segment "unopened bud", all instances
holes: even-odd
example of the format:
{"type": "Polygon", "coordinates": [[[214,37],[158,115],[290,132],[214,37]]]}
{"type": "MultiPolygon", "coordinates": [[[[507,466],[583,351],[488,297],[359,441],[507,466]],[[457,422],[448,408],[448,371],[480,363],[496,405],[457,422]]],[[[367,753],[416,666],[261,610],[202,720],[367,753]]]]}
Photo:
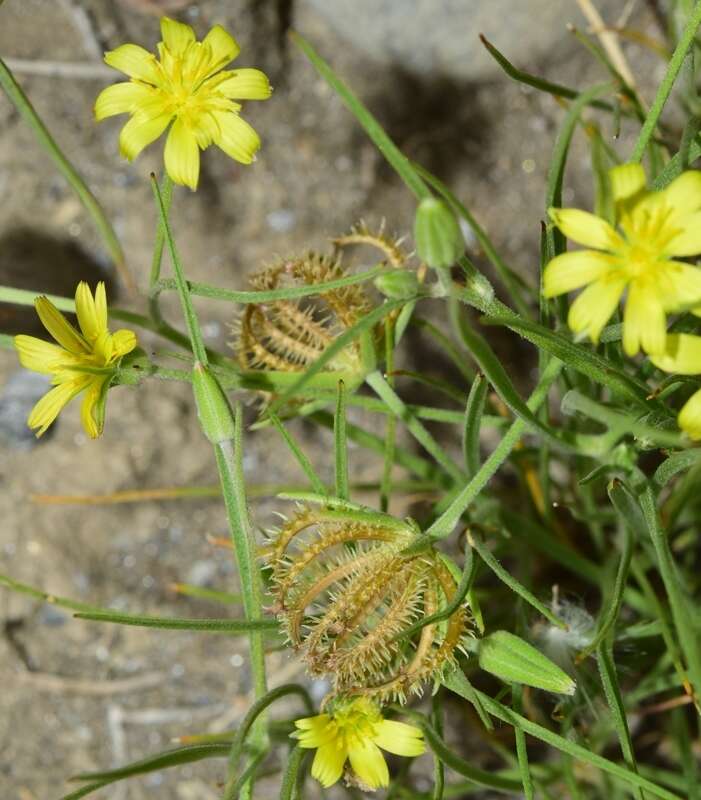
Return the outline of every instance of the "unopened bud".
{"type": "Polygon", "coordinates": [[[195,362],[192,374],[192,381],[198,417],[202,429],[207,438],[215,445],[234,438],[235,425],[233,415],[228,401],[218,382],[212,373],[199,362],[195,362]]]}
{"type": "Polygon", "coordinates": [[[414,237],[418,255],[425,263],[434,268],[447,268],[453,265],[463,253],[465,246],[462,232],[453,212],[445,202],[433,197],[422,199],[416,213],[414,228],[414,237]]]}
{"type": "Polygon", "coordinates": [[[529,643],[517,636],[506,631],[496,631],[480,641],[478,651],[479,664],[482,669],[509,683],[518,683],[556,693],[570,695],[574,694],[576,687],[575,681],[558,666],[529,643]]]}
{"type": "Polygon", "coordinates": [[[411,297],[417,293],[418,283],[416,273],[400,269],[396,269],[379,276],[374,280],[374,284],[378,291],[386,297],[390,299],[395,299],[399,300],[411,297]]]}

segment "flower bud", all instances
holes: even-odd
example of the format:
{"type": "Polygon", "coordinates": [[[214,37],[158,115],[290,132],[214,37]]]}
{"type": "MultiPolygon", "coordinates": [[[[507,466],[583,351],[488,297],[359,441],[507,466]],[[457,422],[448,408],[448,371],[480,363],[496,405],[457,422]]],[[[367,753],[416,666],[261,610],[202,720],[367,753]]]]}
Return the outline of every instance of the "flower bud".
{"type": "Polygon", "coordinates": [[[213,374],[199,362],[195,362],[192,374],[192,382],[196,404],[198,418],[204,434],[214,445],[234,438],[234,419],[227,398],[213,374]]]}
{"type": "Polygon", "coordinates": [[[478,649],[478,660],[481,668],[504,681],[522,684],[560,694],[573,695],[576,688],[575,682],[559,667],[529,643],[511,633],[502,630],[494,632],[480,641],[478,649]]]}
{"type": "Polygon", "coordinates": [[[374,284],[377,290],[386,297],[390,299],[405,299],[411,297],[416,294],[418,286],[417,276],[414,272],[398,269],[396,269],[379,276],[374,280],[374,284]]]}
{"type": "Polygon", "coordinates": [[[416,213],[414,228],[414,235],[418,256],[429,266],[435,268],[447,268],[453,265],[462,254],[464,250],[464,239],[459,225],[453,212],[445,202],[433,197],[422,199],[416,213]]]}

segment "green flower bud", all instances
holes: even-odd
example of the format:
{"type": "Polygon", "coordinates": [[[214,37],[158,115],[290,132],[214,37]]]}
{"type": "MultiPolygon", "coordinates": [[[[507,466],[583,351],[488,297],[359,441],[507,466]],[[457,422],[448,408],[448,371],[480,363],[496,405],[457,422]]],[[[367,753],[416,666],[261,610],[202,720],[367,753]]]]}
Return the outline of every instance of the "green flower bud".
{"type": "Polygon", "coordinates": [[[192,374],[192,382],[199,422],[206,437],[215,445],[234,438],[234,418],[227,398],[213,374],[199,362],[195,362],[192,374]]]}
{"type": "Polygon", "coordinates": [[[379,276],[374,280],[374,284],[378,291],[386,297],[390,299],[403,299],[408,298],[416,294],[418,287],[417,275],[413,272],[400,269],[397,269],[379,276]]]}
{"type": "Polygon", "coordinates": [[[479,641],[478,658],[481,668],[504,681],[522,684],[560,694],[572,695],[576,688],[575,681],[553,662],[524,640],[506,631],[497,631],[479,641]]]}
{"type": "Polygon", "coordinates": [[[464,239],[458,223],[452,211],[446,203],[436,198],[431,197],[421,200],[416,213],[414,228],[414,235],[418,256],[429,266],[435,268],[447,268],[453,265],[464,252],[464,239]]]}

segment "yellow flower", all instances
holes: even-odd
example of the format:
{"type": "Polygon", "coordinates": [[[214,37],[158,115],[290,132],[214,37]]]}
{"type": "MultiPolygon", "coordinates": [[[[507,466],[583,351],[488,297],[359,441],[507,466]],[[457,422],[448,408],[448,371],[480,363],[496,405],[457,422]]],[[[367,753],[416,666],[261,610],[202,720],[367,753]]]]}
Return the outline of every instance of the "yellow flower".
{"type": "Polygon", "coordinates": [[[81,421],[89,436],[95,438],[101,434],[104,422],[104,409],[106,394],[120,359],[136,347],[138,340],[132,331],[122,329],[111,335],[107,326],[107,308],[105,286],[103,282],[98,283],[94,298],[86,282],[80,282],[76,290],[75,301],[80,331],[76,330],[56,307],[45,297],[38,297],[35,302],[35,308],[44,326],[59,345],[30,336],[18,335],[14,340],[21,364],[28,369],[52,376],[53,387],[33,408],[28,419],[29,428],[38,428],[37,437],[41,436],[53,422],[64,407],[79,393],[85,392],[81,408],[81,421]]]}
{"type": "Polygon", "coordinates": [[[701,302],[701,269],[674,259],[701,253],[701,171],[686,171],[661,191],[647,191],[643,168],[637,164],[626,164],[610,170],[611,187],[616,209],[616,228],[596,215],[577,209],[550,209],[549,213],[554,223],[569,239],[592,249],[574,251],[557,256],[546,266],[544,274],[544,295],[552,297],[586,286],[570,307],[568,322],[574,333],[587,335],[596,343],[604,326],[616,309],[624,291],[628,290],[623,323],[623,346],[627,355],[635,355],[641,348],[651,354],[663,353],[665,347],[666,313],[691,307],[701,302]]]}
{"type": "MultiPolygon", "coordinates": [[[[654,356],[650,359],[659,368],[665,371],[676,374],[691,375],[701,374],[701,337],[688,334],[672,334],[667,336],[665,351],[660,355],[654,356]]],[[[688,434],[691,439],[696,440],[701,439],[701,390],[697,390],[689,399],[682,408],[678,417],[679,427],[688,434]]]]}
{"type": "Polygon", "coordinates": [[[412,757],[423,754],[425,747],[421,730],[408,724],[384,719],[378,706],[369,699],[361,698],[336,700],[330,713],[297,720],[295,724],[298,729],[294,734],[302,748],[318,748],[312,766],[312,775],[326,788],[339,781],[347,759],[358,784],[363,788],[374,790],[389,785],[388,769],[380,748],[397,755],[412,757]]]}
{"type": "Polygon", "coordinates": [[[260,70],[249,68],[223,70],[241,51],[235,39],[220,26],[214,26],[200,43],[190,26],[165,17],[161,21],[162,41],[157,44],[158,57],[136,44],[125,44],[105,54],[105,63],[129,76],[130,81],[116,84],[103,90],[95,102],[95,116],[98,121],[110,116],[126,113],[132,115],[120,133],[120,152],[130,162],[148,145],[159,137],[172,121],[164,152],[165,167],[173,182],[196,189],[199,175],[199,151],[214,143],[233,159],[245,164],[252,163],[261,141],[254,129],[238,115],[242,106],[234,100],[262,100],[270,97],[271,91],[267,76],[260,70]]]}

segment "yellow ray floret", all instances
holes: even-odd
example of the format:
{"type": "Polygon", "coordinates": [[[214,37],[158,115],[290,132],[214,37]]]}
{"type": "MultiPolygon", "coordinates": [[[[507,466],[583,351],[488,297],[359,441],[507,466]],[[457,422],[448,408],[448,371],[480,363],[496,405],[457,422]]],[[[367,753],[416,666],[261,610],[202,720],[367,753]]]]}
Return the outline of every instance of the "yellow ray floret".
{"type": "Polygon", "coordinates": [[[28,419],[29,428],[37,429],[37,437],[41,436],[53,422],[64,407],[78,394],[84,393],[81,409],[81,420],[84,428],[92,439],[102,434],[106,393],[121,358],[137,346],[137,338],[133,332],[123,329],[111,334],[107,326],[107,307],[105,285],[98,282],[94,297],[85,281],[77,286],[75,298],[76,310],[80,331],[74,327],[47,297],[37,297],[35,307],[43,325],[58,344],[54,344],[31,336],[19,335],[14,340],[21,364],[27,369],[52,376],[53,387],[33,408],[28,419]]]}
{"type": "Polygon", "coordinates": [[[271,95],[271,88],[267,77],[261,70],[250,68],[223,70],[241,51],[235,39],[220,26],[214,26],[201,42],[197,42],[192,27],[165,17],[161,21],[162,41],[157,44],[158,57],[138,45],[125,44],[105,54],[105,63],[129,76],[130,81],[109,86],[101,92],[95,103],[95,116],[98,121],[114,115],[127,113],[131,116],[120,133],[120,152],[131,161],[171,125],[166,141],[164,155],[166,171],[174,182],[197,189],[200,161],[199,152],[214,143],[233,159],[245,164],[251,164],[260,145],[260,139],[254,129],[238,115],[242,106],[235,100],[265,100],[271,95]]]}
{"type": "Polygon", "coordinates": [[[550,209],[549,213],[554,223],[569,240],[588,248],[558,255],[545,267],[543,292],[547,298],[585,287],[570,307],[568,322],[574,333],[588,335],[595,344],[627,289],[623,325],[623,346],[627,355],[634,355],[641,349],[653,355],[665,351],[666,313],[690,308],[701,303],[701,269],[676,259],[701,254],[701,171],[686,171],[661,192],[647,190],[643,168],[637,164],[626,164],[610,170],[610,183],[616,211],[615,226],[595,215],[578,209],[550,209]]]}
{"type": "MultiPolygon", "coordinates": [[[[688,334],[672,334],[667,336],[665,349],[663,353],[652,357],[652,361],[658,368],[674,374],[689,375],[701,375],[701,337],[688,334]]],[[[678,417],[678,426],[694,440],[701,440],[701,390],[697,390],[689,399],[682,408],[678,417]]]]}
{"type": "Polygon", "coordinates": [[[378,705],[366,698],[359,697],[354,699],[342,699],[334,702],[331,712],[297,720],[295,724],[298,729],[293,735],[299,742],[300,747],[317,750],[312,766],[312,775],[325,787],[330,787],[341,778],[346,762],[350,762],[349,777],[362,788],[372,790],[389,786],[389,772],[381,749],[400,756],[414,757],[423,753],[425,749],[422,732],[419,728],[403,723],[384,719],[378,705]]]}

